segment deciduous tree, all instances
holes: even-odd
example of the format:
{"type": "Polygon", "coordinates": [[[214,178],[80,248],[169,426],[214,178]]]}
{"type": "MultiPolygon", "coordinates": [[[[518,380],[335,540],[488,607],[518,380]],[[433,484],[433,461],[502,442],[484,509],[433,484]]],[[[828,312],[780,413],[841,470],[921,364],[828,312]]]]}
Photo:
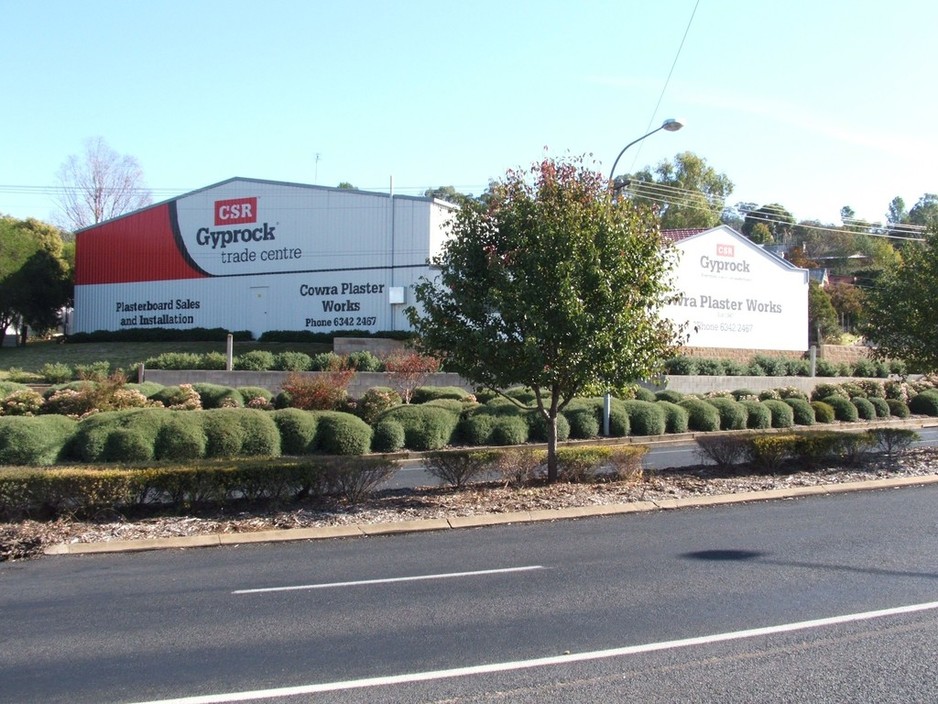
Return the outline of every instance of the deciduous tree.
{"type": "Polygon", "coordinates": [[[143,207],[151,203],[151,194],[145,187],[142,169],[134,157],[117,153],[99,136],[86,141],[84,155],[70,155],[60,168],[57,176],[63,190],[59,202],[60,217],[62,226],[73,230],[83,228],[143,207]]]}
{"type": "Polygon", "coordinates": [[[407,309],[422,350],[443,358],[446,368],[483,387],[498,390],[521,384],[531,387],[548,429],[548,480],[557,480],[556,423],[558,414],[588,383],[613,388],[657,373],[680,341],[680,331],[659,315],[662,305],[673,299],[670,275],[674,252],[661,237],[653,209],[628,199],[614,199],[604,176],[585,167],[581,159],[545,159],[526,172],[512,171],[491,187],[489,204],[467,203],[456,214],[441,254],[431,262],[440,272],[434,280],[423,279],[416,287],[417,307],[407,309]]]}

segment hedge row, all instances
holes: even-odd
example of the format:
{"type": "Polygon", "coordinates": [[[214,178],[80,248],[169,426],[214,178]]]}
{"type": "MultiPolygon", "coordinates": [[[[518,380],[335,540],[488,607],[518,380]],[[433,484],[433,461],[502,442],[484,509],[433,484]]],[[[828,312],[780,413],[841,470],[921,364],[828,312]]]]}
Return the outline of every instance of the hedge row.
{"type": "MultiPolygon", "coordinates": [[[[248,501],[280,502],[334,496],[350,502],[362,501],[396,472],[396,466],[386,458],[314,458],[287,460],[216,462],[202,461],[186,466],[172,465],[113,468],[0,469],[0,519],[19,519],[27,516],[50,517],[63,514],[90,515],[104,508],[133,511],[155,506],[164,511],[248,501]]],[[[428,458],[429,472],[455,487],[490,474],[514,484],[540,480],[546,471],[546,450],[523,449],[438,452],[428,458]]],[[[558,468],[561,481],[590,482],[606,480],[633,481],[642,477],[641,461],[648,448],[638,446],[611,447],[567,447],[558,449],[558,468]]]]}
{"type": "MultiPolygon", "coordinates": [[[[795,359],[762,355],[756,355],[747,364],[729,359],[678,356],[665,361],[666,374],[675,375],[728,376],[810,376],[810,360],[802,358],[795,359]]],[[[823,359],[817,359],[815,365],[815,375],[822,377],[844,376],[849,377],[886,378],[892,375],[905,376],[907,372],[905,363],[897,360],[877,361],[862,359],[852,363],[836,363],[823,359]]]]}
{"type": "Polygon", "coordinates": [[[861,433],[826,431],[745,436],[705,436],[697,438],[699,456],[725,469],[744,461],[758,471],[774,472],[793,463],[799,469],[812,469],[834,463],[851,466],[859,465],[871,452],[877,450],[891,459],[897,452],[905,448],[919,437],[916,432],[908,429],[880,428],[861,433]]]}
{"type": "Polygon", "coordinates": [[[309,458],[300,460],[201,462],[184,466],[173,465],[108,468],[0,469],[0,518],[51,517],[67,513],[80,516],[91,515],[101,509],[138,510],[148,507],[158,507],[161,511],[186,509],[192,506],[250,501],[280,502],[334,495],[348,501],[359,501],[397,471],[392,462],[382,458],[346,458],[339,462],[323,458],[309,458]]]}
{"type": "Polygon", "coordinates": [[[72,461],[98,463],[105,462],[137,463],[156,460],[175,461],[258,456],[275,457],[285,454],[304,455],[314,453],[337,455],[363,455],[371,450],[372,429],[358,417],[346,413],[284,409],[270,413],[252,409],[215,409],[198,412],[178,412],[159,407],[97,413],[77,422],[64,416],[0,417],[0,465],[45,465],[72,461]]]}

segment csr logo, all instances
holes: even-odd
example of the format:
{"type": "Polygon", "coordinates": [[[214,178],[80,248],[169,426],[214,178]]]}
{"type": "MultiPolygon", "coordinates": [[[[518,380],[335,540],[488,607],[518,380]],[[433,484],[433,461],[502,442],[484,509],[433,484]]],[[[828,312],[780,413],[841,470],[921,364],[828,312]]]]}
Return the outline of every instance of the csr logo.
{"type": "Polygon", "coordinates": [[[716,255],[724,257],[735,257],[734,249],[734,245],[724,244],[716,244],[716,255]]]}
{"type": "Polygon", "coordinates": [[[214,208],[214,223],[217,226],[257,222],[257,197],[251,197],[243,198],[215,201],[214,208]]]}

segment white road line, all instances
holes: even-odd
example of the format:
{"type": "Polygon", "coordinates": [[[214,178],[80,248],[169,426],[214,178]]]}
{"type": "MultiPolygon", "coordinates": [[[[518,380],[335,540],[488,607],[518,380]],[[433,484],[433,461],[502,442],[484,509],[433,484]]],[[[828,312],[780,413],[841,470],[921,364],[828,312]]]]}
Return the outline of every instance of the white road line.
{"type": "Polygon", "coordinates": [[[203,695],[133,703],[138,704],[223,704],[355,689],[426,681],[493,673],[625,656],[803,630],[938,609],[938,601],[906,606],[732,632],[604,650],[510,662],[353,680],[271,689],[247,691],[227,694],[203,695]]]}
{"type": "Polygon", "coordinates": [[[320,589],[369,585],[416,581],[422,581],[475,576],[520,572],[544,569],[544,567],[539,565],[464,572],[436,574],[354,581],[290,586],[251,589],[235,590],[231,594],[250,594],[272,592],[320,589]]]}

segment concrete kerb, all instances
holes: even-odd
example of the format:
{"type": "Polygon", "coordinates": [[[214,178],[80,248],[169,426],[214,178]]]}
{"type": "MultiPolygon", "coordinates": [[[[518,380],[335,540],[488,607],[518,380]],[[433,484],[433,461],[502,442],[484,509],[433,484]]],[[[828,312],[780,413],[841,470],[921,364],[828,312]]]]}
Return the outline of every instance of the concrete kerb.
{"type": "Polygon", "coordinates": [[[552,509],[370,524],[356,524],[238,533],[231,533],[89,543],[69,543],[50,546],[44,552],[48,555],[79,555],[221,546],[254,543],[266,543],[348,537],[357,537],[469,528],[607,516],[619,514],[715,506],[859,491],[880,490],[934,484],[938,483],[938,474],[927,476],[890,478],[835,484],[786,488],[733,494],[688,497],[655,501],[643,501],[552,509]]]}

